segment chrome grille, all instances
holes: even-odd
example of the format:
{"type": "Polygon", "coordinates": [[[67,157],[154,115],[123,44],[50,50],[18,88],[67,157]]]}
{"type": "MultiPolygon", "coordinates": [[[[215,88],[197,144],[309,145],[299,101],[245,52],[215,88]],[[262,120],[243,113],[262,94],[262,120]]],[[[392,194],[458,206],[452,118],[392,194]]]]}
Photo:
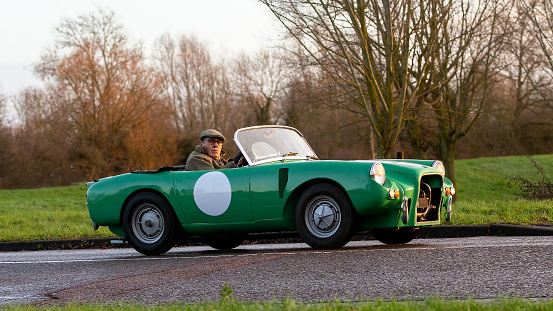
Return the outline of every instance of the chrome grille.
{"type": "Polygon", "coordinates": [[[424,175],[421,179],[417,204],[417,222],[434,222],[439,221],[439,208],[441,204],[442,180],[441,175],[424,175]]]}

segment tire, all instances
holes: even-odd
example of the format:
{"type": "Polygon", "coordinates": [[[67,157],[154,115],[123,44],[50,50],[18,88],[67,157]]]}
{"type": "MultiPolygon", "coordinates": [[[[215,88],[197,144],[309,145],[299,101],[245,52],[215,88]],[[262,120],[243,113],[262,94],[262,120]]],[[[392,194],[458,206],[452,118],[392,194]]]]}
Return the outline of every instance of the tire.
{"type": "Polygon", "coordinates": [[[338,188],[329,184],[319,184],[310,187],[302,194],[297,202],[295,220],[299,234],[304,241],[314,249],[335,249],[343,246],[350,241],[354,230],[353,210],[348,197],[338,188]]]}
{"type": "Polygon", "coordinates": [[[172,248],[175,234],[175,220],[172,209],[164,199],[153,193],[144,192],[136,195],[126,205],[123,216],[123,227],[127,240],[132,247],[139,252],[145,255],[157,255],[165,253],[172,248]]]}
{"type": "Polygon", "coordinates": [[[229,250],[237,247],[242,244],[245,240],[248,234],[215,234],[213,235],[208,235],[202,236],[202,241],[209,246],[216,249],[221,250],[229,250]]]}
{"type": "Polygon", "coordinates": [[[413,240],[417,235],[419,230],[415,227],[404,227],[400,228],[394,228],[376,229],[371,231],[372,235],[379,241],[385,244],[405,244],[413,240]]]}

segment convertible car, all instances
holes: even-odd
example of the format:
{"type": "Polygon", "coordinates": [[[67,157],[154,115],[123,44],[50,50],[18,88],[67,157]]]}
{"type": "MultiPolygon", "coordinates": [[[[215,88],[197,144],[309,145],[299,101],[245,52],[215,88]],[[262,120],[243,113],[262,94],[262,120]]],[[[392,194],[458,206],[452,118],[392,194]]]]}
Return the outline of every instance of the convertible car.
{"type": "Polygon", "coordinates": [[[387,244],[402,244],[413,240],[421,226],[439,224],[442,216],[449,222],[451,216],[452,200],[455,190],[450,180],[446,179],[444,166],[440,161],[424,160],[378,160],[348,161],[320,160],[299,131],[291,127],[274,125],[243,128],[235,131],[234,140],[243,155],[242,164],[237,168],[201,171],[185,171],[183,166],[164,167],[154,171],[138,171],[88,182],[87,205],[94,227],[108,226],[111,232],[124,238],[139,252],[146,255],[162,254],[187,236],[201,236],[205,243],[217,249],[229,249],[239,246],[250,233],[296,231],[307,244],[316,249],[333,249],[343,247],[357,230],[370,230],[376,239],[387,244]]]}

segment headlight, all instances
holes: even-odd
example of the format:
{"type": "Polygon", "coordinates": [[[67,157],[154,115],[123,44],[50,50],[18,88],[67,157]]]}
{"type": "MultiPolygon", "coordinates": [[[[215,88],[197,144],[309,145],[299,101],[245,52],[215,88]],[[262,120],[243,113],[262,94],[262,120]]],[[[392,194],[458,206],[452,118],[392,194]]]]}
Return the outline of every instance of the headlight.
{"type": "Polygon", "coordinates": [[[385,170],[382,164],[378,162],[372,165],[370,171],[370,175],[375,181],[381,185],[383,185],[386,179],[385,174],[385,170]]]}
{"type": "Polygon", "coordinates": [[[441,175],[444,176],[446,172],[444,164],[441,161],[437,160],[432,163],[432,167],[440,171],[441,175]]]}

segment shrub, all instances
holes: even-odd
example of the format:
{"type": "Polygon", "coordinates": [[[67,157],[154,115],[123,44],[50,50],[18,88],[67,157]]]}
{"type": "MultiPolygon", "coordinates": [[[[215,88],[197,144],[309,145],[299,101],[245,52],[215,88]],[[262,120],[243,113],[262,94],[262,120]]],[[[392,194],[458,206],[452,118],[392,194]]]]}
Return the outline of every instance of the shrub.
{"type": "Polygon", "coordinates": [[[542,168],[536,162],[531,156],[526,156],[532,163],[536,169],[539,176],[541,176],[541,181],[534,183],[525,178],[519,176],[513,177],[507,177],[508,181],[507,186],[515,189],[515,195],[520,196],[526,199],[536,200],[540,200],[553,199],[553,184],[546,176],[542,168]]]}

